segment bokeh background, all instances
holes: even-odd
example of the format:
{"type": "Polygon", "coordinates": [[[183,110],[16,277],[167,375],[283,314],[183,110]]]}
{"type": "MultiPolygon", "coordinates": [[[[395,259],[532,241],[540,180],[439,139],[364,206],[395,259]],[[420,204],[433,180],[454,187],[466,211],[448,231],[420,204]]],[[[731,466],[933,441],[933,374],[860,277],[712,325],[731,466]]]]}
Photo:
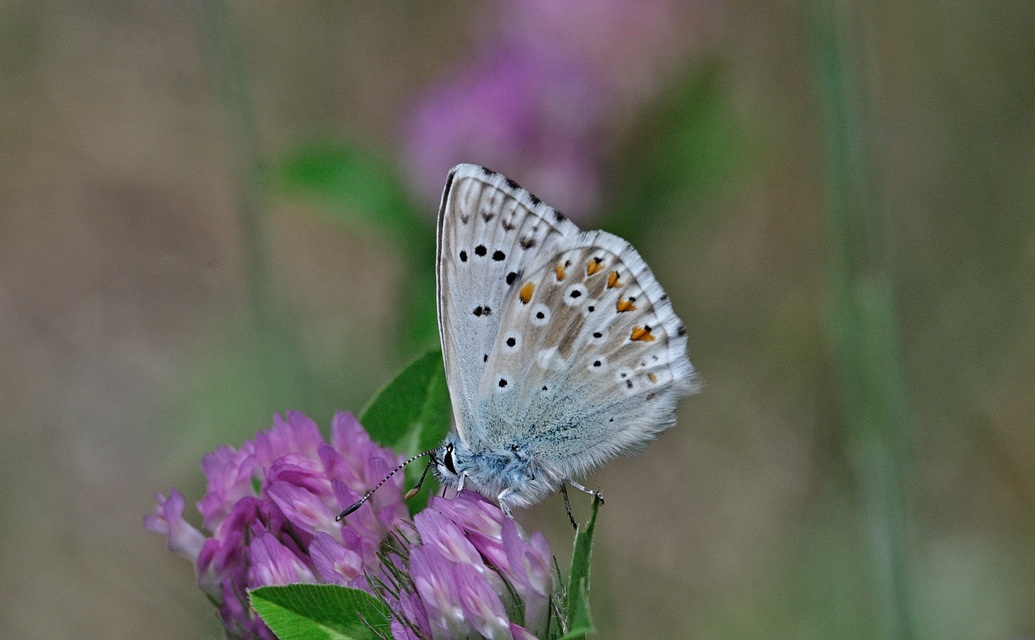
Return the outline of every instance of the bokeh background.
{"type": "MultiPolygon", "coordinates": [[[[1035,3],[878,2],[851,8],[830,1],[648,0],[381,2],[8,2],[0,5],[0,635],[7,638],[217,638],[221,630],[188,565],[140,526],[157,493],[177,485],[191,502],[205,491],[197,461],[220,443],[240,443],[285,408],[303,409],[326,427],[335,408],[357,410],[406,362],[434,342],[432,219],[447,168],[459,160],[479,162],[506,173],[583,224],[623,233],[643,252],[689,328],[691,354],[706,387],[680,408],[679,425],[639,457],[616,461],[587,480],[608,496],[598,530],[591,604],[601,638],[1031,638],[1035,631],[1035,3]]],[[[570,552],[571,532],[558,498],[518,515],[527,527],[545,530],[562,563],[570,552]]]]}

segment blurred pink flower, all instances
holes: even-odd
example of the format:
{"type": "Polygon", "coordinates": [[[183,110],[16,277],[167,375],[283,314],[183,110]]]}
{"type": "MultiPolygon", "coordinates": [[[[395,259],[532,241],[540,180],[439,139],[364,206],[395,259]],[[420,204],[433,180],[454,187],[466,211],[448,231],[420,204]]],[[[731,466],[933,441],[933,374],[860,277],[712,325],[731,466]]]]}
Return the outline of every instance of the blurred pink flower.
{"type": "Polygon", "coordinates": [[[438,201],[443,177],[459,162],[473,162],[506,174],[576,220],[594,212],[602,195],[605,155],[609,148],[609,127],[642,104],[686,58],[700,39],[707,3],[672,0],[511,0],[494,4],[493,25],[477,59],[460,67],[419,99],[404,130],[408,170],[419,195],[430,204],[438,201]]]}
{"type": "Polygon", "coordinates": [[[548,203],[576,218],[594,209],[600,190],[595,138],[601,122],[604,102],[592,76],[561,60],[548,61],[531,56],[527,50],[502,51],[457,72],[425,95],[413,114],[406,143],[411,176],[420,193],[430,201],[437,200],[446,173],[459,162],[474,162],[501,172],[527,186],[548,203]]]}
{"type": "Polygon", "coordinates": [[[698,43],[703,31],[708,4],[699,0],[564,0],[510,0],[499,4],[499,24],[505,42],[528,48],[546,59],[577,60],[603,82],[613,107],[641,97],[656,88],[668,72],[680,64],[698,43]]]}

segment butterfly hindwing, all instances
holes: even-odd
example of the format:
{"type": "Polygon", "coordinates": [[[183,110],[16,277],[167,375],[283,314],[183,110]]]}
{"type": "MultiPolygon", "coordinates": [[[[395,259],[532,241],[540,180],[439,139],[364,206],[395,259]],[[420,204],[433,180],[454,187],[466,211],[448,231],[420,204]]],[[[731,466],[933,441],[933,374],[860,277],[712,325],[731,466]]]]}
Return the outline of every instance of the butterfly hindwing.
{"type": "Polygon", "coordinates": [[[521,278],[517,289],[510,291],[499,318],[500,327],[477,393],[482,400],[476,412],[490,439],[501,447],[511,441],[567,478],[575,476],[618,454],[642,445],[675,422],[675,403],[697,387],[686,351],[686,331],[645,262],[627,242],[603,231],[590,231],[564,237],[547,259],[521,278]]]}
{"type": "Polygon", "coordinates": [[[459,165],[452,170],[447,181],[438,218],[437,264],[438,316],[444,363],[458,433],[470,446],[478,443],[480,431],[471,432],[470,426],[477,420],[476,394],[498,334],[503,309],[508,299],[517,295],[524,275],[537,269],[537,263],[554,254],[558,245],[579,233],[578,228],[553,209],[506,177],[475,165],[459,165]]]}

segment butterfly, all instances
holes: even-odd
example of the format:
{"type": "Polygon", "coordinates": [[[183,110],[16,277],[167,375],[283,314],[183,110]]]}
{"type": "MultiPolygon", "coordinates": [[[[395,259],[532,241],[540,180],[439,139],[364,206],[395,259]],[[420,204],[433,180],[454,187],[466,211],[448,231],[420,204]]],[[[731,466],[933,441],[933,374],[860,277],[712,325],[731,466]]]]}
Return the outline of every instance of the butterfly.
{"type": "MultiPolygon", "coordinates": [[[[687,352],[686,329],[646,263],[628,242],[605,231],[585,231],[506,176],[476,165],[460,164],[448,174],[437,222],[437,276],[438,322],[447,383],[453,407],[454,427],[439,448],[416,456],[430,455],[439,483],[458,492],[469,488],[496,501],[507,516],[561,490],[571,519],[566,484],[600,498],[600,494],[581,485],[575,480],[617,455],[637,451],[674,423],[677,402],[699,389],[687,352]]],[[[368,498],[369,494],[342,514],[347,515],[368,498]]]]}

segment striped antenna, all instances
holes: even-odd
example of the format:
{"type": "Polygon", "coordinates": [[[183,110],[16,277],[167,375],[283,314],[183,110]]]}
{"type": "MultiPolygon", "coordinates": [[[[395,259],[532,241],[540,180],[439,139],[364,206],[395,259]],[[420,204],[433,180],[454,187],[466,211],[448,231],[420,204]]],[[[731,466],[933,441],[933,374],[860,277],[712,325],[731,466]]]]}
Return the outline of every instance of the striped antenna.
{"type": "Polygon", "coordinates": [[[407,499],[413,496],[420,487],[424,480],[430,467],[432,462],[434,462],[436,449],[432,449],[413,456],[402,463],[381,480],[377,485],[366,493],[362,498],[345,509],[336,517],[336,521],[340,521],[357,510],[382,486],[393,476],[409,464],[422,457],[430,455],[431,460],[422,475],[420,480],[417,485],[406,494],[407,499]]]}

